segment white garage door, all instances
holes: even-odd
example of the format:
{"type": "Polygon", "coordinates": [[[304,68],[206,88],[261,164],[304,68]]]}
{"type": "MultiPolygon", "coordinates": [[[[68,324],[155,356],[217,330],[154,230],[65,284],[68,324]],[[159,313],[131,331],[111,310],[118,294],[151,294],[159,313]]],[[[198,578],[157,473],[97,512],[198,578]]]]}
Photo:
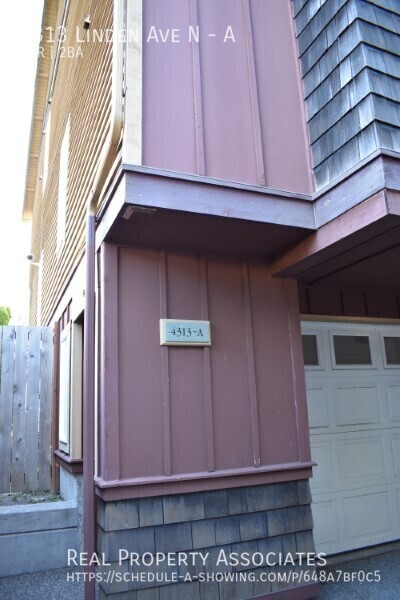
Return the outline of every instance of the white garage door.
{"type": "Polygon", "coordinates": [[[400,326],[382,326],[365,324],[304,322],[302,326],[312,458],[317,464],[311,484],[313,500],[314,533],[317,550],[331,554],[380,543],[400,538],[400,326]]]}

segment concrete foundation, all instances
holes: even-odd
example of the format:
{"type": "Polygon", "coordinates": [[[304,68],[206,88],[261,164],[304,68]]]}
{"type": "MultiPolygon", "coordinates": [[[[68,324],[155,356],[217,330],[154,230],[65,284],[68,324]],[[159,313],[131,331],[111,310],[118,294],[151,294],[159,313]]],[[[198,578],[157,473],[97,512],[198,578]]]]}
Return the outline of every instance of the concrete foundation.
{"type": "Polygon", "coordinates": [[[60,467],[60,490],[63,501],[42,503],[34,505],[30,504],[25,505],[0,507],[0,577],[8,576],[60,568],[68,566],[68,549],[82,551],[83,547],[82,524],[83,515],[82,504],[82,476],[72,474],[60,467]]]}
{"type": "Polygon", "coordinates": [[[0,507],[0,577],[8,576],[60,568],[67,566],[68,548],[78,549],[78,511],[74,501],[61,501],[42,504],[0,507]]]}
{"type": "Polygon", "coordinates": [[[76,505],[77,511],[77,545],[78,551],[83,552],[83,478],[82,474],[72,474],[61,466],[60,469],[60,492],[63,499],[71,501],[76,505]]]}

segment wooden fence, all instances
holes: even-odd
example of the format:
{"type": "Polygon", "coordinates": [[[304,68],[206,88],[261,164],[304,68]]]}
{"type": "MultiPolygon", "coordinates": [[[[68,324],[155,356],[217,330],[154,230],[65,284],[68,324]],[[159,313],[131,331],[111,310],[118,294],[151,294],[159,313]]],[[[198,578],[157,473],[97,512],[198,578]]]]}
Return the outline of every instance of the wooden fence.
{"type": "Polygon", "coordinates": [[[49,327],[9,327],[0,327],[0,492],[43,491],[51,489],[51,420],[52,398],[53,346],[53,330],[49,327]]]}

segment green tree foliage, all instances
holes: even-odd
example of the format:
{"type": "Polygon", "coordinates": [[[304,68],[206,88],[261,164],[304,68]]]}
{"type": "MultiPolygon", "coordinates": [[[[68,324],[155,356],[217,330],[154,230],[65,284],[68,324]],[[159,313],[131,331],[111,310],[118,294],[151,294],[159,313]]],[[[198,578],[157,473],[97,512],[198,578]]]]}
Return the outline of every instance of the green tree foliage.
{"type": "Polygon", "coordinates": [[[0,306],[0,326],[7,326],[11,318],[11,312],[10,308],[2,306],[0,306]]]}

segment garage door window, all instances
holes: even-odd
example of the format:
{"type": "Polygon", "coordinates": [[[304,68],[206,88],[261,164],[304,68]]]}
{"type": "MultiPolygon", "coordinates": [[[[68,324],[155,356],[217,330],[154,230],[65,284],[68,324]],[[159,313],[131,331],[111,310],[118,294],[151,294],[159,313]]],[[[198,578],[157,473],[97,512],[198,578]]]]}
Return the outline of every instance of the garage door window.
{"type": "Polygon", "coordinates": [[[302,335],[302,342],[303,348],[304,362],[305,366],[319,366],[318,352],[317,339],[316,335],[305,334],[307,335],[302,335]]]}
{"type": "Polygon", "coordinates": [[[386,365],[391,366],[400,366],[400,337],[386,337],[385,335],[384,341],[386,365]]]}
{"type": "Polygon", "coordinates": [[[335,361],[337,366],[371,366],[372,362],[370,346],[370,340],[368,336],[344,335],[333,335],[333,341],[335,361]]]}

